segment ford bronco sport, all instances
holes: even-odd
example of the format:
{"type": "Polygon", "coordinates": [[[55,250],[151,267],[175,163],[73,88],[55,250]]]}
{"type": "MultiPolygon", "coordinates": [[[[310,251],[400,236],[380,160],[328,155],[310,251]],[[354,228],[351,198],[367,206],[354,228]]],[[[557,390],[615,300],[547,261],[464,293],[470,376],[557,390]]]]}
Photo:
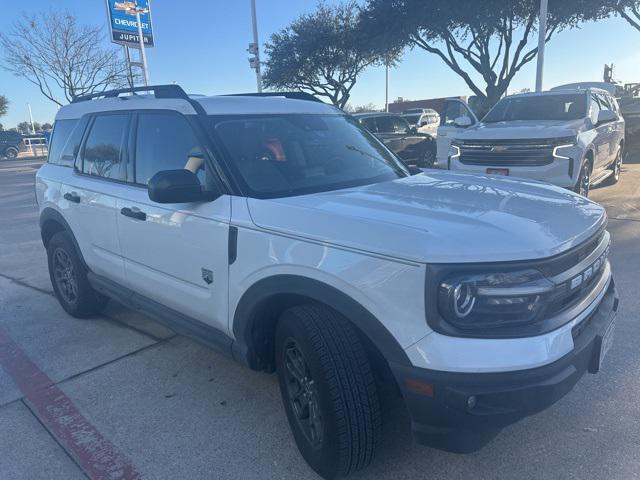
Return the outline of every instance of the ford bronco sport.
{"type": "Polygon", "coordinates": [[[550,406],[568,392],[585,372],[597,373],[612,341],[618,302],[608,258],[610,240],[604,208],[567,190],[526,180],[436,171],[415,175],[357,121],[335,108],[299,94],[190,97],[176,84],[112,92],[81,98],[58,110],[48,161],[39,169],[36,185],[42,235],[55,295],[68,314],[82,318],[100,313],[110,297],[156,317],[179,333],[191,336],[253,369],[277,373],[287,417],[302,456],[322,477],[335,479],[369,464],[381,437],[380,391],[401,393],[418,441],[458,452],[479,448],[487,433],[550,406]]]}

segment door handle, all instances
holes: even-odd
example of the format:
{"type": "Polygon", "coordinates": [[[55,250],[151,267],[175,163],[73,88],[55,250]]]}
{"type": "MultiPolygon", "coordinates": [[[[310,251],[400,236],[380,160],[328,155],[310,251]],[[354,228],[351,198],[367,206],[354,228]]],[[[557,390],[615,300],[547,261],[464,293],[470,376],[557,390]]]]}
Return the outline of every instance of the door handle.
{"type": "Polygon", "coordinates": [[[128,207],[125,207],[121,209],[120,213],[125,216],[133,218],[138,220],[145,221],[146,219],[146,213],[141,211],[137,209],[133,209],[128,207]]]}
{"type": "Polygon", "coordinates": [[[76,203],[80,203],[80,196],[75,192],[68,192],[63,195],[63,198],[71,202],[76,203]]]}

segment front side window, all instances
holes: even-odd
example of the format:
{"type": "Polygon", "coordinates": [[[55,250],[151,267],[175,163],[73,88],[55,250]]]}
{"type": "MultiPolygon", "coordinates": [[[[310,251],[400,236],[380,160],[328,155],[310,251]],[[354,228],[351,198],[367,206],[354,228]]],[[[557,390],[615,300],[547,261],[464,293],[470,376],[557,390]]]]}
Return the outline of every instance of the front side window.
{"type": "Polygon", "coordinates": [[[117,180],[125,180],[126,172],[123,163],[123,146],[128,125],[128,115],[124,114],[98,115],[94,121],[84,146],[82,171],[87,174],[117,180]]]}
{"type": "Polygon", "coordinates": [[[491,123],[507,121],[556,120],[564,121],[569,120],[576,120],[585,118],[587,113],[587,97],[584,93],[566,94],[536,95],[505,98],[499,101],[483,119],[483,123],[491,123]]]}
{"type": "Polygon", "coordinates": [[[212,117],[214,135],[223,146],[230,166],[240,178],[250,196],[261,198],[269,198],[332,190],[396,179],[408,175],[406,168],[377,140],[353,119],[340,115],[314,115],[293,114],[283,115],[212,117]]]}
{"type": "Polygon", "coordinates": [[[464,116],[468,116],[468,114],[462,103],[457,101],[450,101],[446,103],[445,110],[442,117],[442,125],[447,126],[455,126],[455,120],[459,118],[464,116]]]}
{"type": "Polygon", "coordinates": [[[377,133],[379,131],[378,130],[375,117],[370,117],[362,120],[362,123],[366,129],[373,133],[377,133]]]}
{"type": "Polygon", "coordinates": [[[135,183],[146,185],[155,174],[164,170],[187,169],[197,174],[201,182],[204,183],[205,167],[203,152],[195,135],[189,123],[184,117],[176,113],[162,112],[141,113],[138,117],[137,132],[135,151],[135,183]]]}

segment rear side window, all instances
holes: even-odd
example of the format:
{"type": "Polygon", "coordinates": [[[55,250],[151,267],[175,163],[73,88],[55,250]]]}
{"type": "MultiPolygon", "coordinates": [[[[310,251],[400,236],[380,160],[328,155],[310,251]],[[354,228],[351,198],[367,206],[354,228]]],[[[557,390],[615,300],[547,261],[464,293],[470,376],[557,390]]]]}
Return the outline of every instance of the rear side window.
{"type": "Polygon", "coordinates": [[[165,170],[186,169],[196,173],[202,183],[204,183],[205,167],[203,154],[193,130],[185,118],[178,113],[141,113],[138,118],[137,134],[135,152],[135,182],[146,185],[157,172],[165,170]]]}
{"type": "Polygon", "coordinates": [[[83,166],[82,171],[87,174],[117,180],[125,180],[126,176],[122,155],[124,139],[128,126],[128,114],[114,114],[110,115],[96,116],[83,149],[83,166]]]}
{"type": "Polygon", "coordinates": [[[69,167],[73,166],[74,161],[79,148],[82,137],[83,128],[80,124],[84,123],[75,118],[68,120],[59,120],[55,122],[53,133],[50,141],[48,159],[48,163],[63,166],[69,167]]]}

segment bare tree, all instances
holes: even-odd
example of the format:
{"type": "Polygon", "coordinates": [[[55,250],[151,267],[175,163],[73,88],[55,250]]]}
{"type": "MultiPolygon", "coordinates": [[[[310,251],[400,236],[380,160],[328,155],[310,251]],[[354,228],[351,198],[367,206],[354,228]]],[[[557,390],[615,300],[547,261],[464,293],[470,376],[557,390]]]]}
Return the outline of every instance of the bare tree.
{"type": "Polygon", "coordinates": [[[0,33],[0,44],[5,53],[3,67],[17,76],[22,77],[37,86],[44,96],[59,105],[70,101],[79,96],[103,91],[112,88],[122,87],[128,84],[126,63],[120,57],[118,49],[101,47],[104,37],[101,27],[80,25],[75,16],[69,13],[50,12],[42,15],[24,15],[14,23],[13,28],[9,33],[0,33]]]}

